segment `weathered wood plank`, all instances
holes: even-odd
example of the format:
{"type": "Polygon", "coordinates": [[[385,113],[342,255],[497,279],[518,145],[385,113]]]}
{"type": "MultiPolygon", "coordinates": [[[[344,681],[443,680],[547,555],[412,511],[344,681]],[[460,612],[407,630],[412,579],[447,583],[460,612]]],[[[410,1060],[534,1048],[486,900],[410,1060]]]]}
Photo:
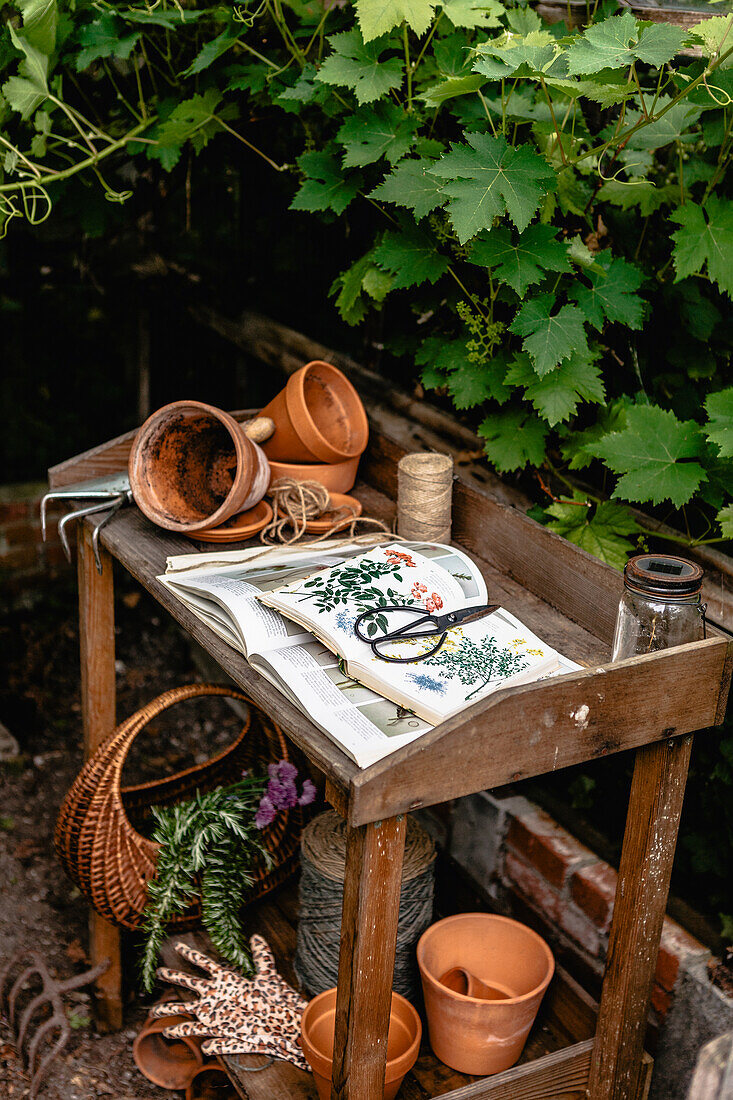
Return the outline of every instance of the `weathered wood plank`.
{"type": "Polygon", "coordinates": [[[349,819],[355,825],[514,781],[711,726],[715,722],[729,642],[715,638],[555,679],[507,689],[479,703],[385,759],[354,775],[349,819]]]}
{"type": "Polygon", "coordinates": [[[589,1100],[636,1100],[646,1024],[670,880],[693,737],[689,736],[666,743],[650,745],[637,751],[628,810],[599,1016],[589,1087],[589,1100]]]}
{"type": "MultiPolygon", "coordinates": [[[[97,573],[89,529],[84,529],[78,540],[78,564],[81,696],[85,759],[89,758],[115,728],[116,694],[114,615],[114,588],[112,559],[106,551],[101,551],[102,574],[97,573]]],[[[100,1029],[114,1031],[122,1027],[121,965],[120,930],[92,911],[89,918],[89,952],[91,964],[95,966],[106,958],[110,960],[110,968],[95,982],[95,1009],[100,1029]]]]}
{"type": "Polygon", "coordinates": [[[586,1100],[586,1091],[594,1040],[590,1039],[532,1061],[443,1094],[442,1100],[586,1100]]]}
{"type": "Polygon", "coordinates": [[[331,1100],[381,1100],[384,1087],[390,1008],[406,825],[406,819],[402,816],[348,830],[347,839],[336,1011],[336,1021],[331,1100]]]}

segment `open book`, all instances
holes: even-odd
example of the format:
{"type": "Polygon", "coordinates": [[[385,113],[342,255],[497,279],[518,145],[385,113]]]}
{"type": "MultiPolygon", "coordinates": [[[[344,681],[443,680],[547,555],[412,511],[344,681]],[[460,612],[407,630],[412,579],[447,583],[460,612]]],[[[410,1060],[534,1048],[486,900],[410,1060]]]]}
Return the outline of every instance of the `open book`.
{"type": "Polygon", "coordinates": [[[355,558],[304,578],[291,579],[273,592],[261,595],[259,600],[313,635],[341,659],[349,676],[434,725],[502,687],[541,678],[560,669],[560,655],[529,631],[519,620],[501,608],[477,620],[451,629],[439,649],[432,653],[439,637],[396,639],[375,648],[358,637],[354,627],[360,614],[372,611],[360,630],[374,639],[419,620],[420,616],[397,606],[415,607],[426,615],[458,610],[486,602],[486,591],[482,580],[474,582],[470,596],[452,570],[441,568],[440,559],[410,544],[395,543],[376,547],[355,558]]]}
{"type": "MultiPolygon", "coordinates": [[[[253,668],[303,712],[359,766],[364,768],[424,734],[433,726],[413,712],[413,708],[399,705],[351,677],[344,669],[343,662],[309,630],[264,604],[261,598],[287,585],[304,583],[317,571],[336,566],[364,555],[364,546],[342,537],[314,546],[209,552],[170,558],[167,573],[157,578],[222,639],[245,656],[253,668]]],[[[464,605],[487,602],[486,585],[476,565],[463,552],[445,545],[416,543],[399,543],[400,552],[419,554],[464,605]]],[[[572,671],[580,667],[562,658],[558,672],[572,671]]],[[[428,672],[416,664],[414,670],[428,672]]]]}

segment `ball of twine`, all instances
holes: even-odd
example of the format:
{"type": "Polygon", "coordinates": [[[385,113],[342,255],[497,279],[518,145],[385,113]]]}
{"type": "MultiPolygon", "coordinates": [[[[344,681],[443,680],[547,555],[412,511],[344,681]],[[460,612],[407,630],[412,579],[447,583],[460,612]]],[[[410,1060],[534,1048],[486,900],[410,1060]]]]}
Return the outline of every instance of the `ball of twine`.
{"type": "Polygon", "coordinates": [[[451,518],[453,462],[452,456],[429,452],[406,454],[398,464],[397,533],[407,539],[449,543],[451,536],[451,518]]]}
{"type": "MultiPolygon", "coordinates": [[[[327,811],[311,821],[304,831],[301,840],[300,912],[294,966],[299,980],[312,996],[337,985],[346,849],[346,824],[335,811],[327,811]]],[[[393,989],[411,1001],[417,998],[420,985],[415,952],[417,941],[432,921],[433,907],[435,845],[425,831],[413,818],[408,817],[403,865],[393,989]]]]}

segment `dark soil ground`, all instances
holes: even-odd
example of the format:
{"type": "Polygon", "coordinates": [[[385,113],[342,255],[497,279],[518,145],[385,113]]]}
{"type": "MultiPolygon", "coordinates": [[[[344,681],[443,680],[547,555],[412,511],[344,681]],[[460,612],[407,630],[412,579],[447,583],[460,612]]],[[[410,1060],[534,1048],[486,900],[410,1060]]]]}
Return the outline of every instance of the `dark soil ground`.
{"type": "MultiPolygon", "coordinates": [[[[88,908],[55,859],[51,840],[59,805],[82,763],[75,578],[71,570],[25,595],[24,607],[0,614],[0,719],[20,744],[21,756],[0,764],[0,969],[17,949],[32,949],[42,954],[52,974],[62,979],[81,972],[89,965],[86,955],[88,908]]],[[[73,1030],[67,1049],[54,1061],[41,1096],[45,1100],[88,1100],[112,1097],[116,1100],[140,1100],[180,1095],[158,1089],[138,1073],[130,1049],[153,997],[142,998],[135,990],[135,944],[125,943],[126,1003],[123,1031],[115,1035],[98,1035],[93,1024],[90,994],[84,990],[67,997],[67,1015],[73,1030]]],[[[164,690],[197,678],[189,645],[171,619],[146,595],[118,576],[117,623],[118,717],[123,718],[164,690]]],[[[130,783],[163,776],[206,758],[231,740],[237,728],[237,718],[220,699],[181,704],[146,729],[132,753],[124,779],[130,783]]],[[[29,1086],[6,1018],[0,1015],[0,1099],[17,1100],[28,1095],[29,1086]]]]}

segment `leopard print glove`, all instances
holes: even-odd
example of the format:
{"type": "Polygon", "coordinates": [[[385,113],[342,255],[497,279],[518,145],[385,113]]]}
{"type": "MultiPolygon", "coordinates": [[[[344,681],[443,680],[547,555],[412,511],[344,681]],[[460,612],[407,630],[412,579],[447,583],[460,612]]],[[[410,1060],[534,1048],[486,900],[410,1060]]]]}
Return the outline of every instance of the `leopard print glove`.
{"type": "Polygon", "coordinates": [[[222,966],[203,954],[181,942],[176,944],[177,953],[210,975],[204,978],[164,968],[158,970],[159,978],[198,993],[198,1000],[180,1003],[166,1003],[152,1008],[150,1016],[159,1017],[184,1011],[195,1016],[195,1021],[178,1024],[166,1029],[164,1034],[170,1038],[187,1036],[208,1037],[201,1047],[204,1054],[263,1054],[291,1062],[303,1069],[309,1069],[299,1043],[301,1015],[307,1003],[277,972],[271,950],[262,937],[255,935],[249,940],[256,972],[254,979],[246,979],[232,969],[222,966]]]}

